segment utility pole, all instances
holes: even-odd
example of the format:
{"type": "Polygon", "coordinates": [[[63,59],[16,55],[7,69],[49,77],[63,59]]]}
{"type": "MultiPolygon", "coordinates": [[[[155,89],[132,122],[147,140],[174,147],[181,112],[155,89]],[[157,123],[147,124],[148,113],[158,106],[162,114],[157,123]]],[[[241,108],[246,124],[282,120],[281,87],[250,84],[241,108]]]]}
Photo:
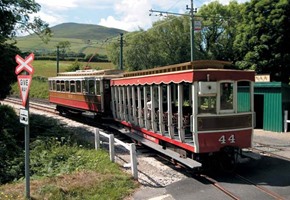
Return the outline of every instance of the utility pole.
{"type": "Polygon", "coordinates": [[[150,10],[148,11],[152,12],[148,15],[151,16],[151,13],[155,12],[161,13],[160,14],[161,16],[164,12],[164,14],[168,14],[184,16],[190,16],[190,39],[191,43],[190,41],[191,47],[191,61],[195,60],[194,59],[194,13],[198,12],[196,8],[193,8],[193,0],[191,0],[191,4],[190,9],[187,4],[186,9],[189,10],[189,14],[183,14],[171,12],[167,12],[154,10],[150,10]]]}
{"type": "Polygon", "coordinates": [[[58,77],[59,69],[59,46],[57,46],[57,75],[58,77]]]}
{"type": "Polygon", "coordinates": [[[123,33],[120,33],[120,61],[119,66],[120,70],[123,70],[123,33]]]}
{"type": "Polygon", "coordinates": [[[193,0],[191,0],[191,6],[192,7],[188,8],[188,5],[186,9],[189,10],[190,10],[190,19],[191,23],[190,26],[191,24],[190,28],[190,32],[191,48],[191,61],[195,60],[194,59],[194,15],[193,4],[193,0]]]}

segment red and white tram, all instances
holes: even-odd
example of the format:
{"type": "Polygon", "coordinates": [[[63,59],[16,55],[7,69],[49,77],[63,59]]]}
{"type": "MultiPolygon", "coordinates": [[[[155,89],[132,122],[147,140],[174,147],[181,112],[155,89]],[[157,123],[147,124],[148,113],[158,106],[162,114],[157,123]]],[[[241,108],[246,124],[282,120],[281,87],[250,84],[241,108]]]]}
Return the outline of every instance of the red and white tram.
{"type": "Polygon", "coordinates": [[[242,149],[251,147],[254,119],[253,99],[254,71],[247,71],[224,69],[225,66],[231,63],[219,61],[195,61],[191,62],[141,71],[125,73],[123,78],[111,79],[112,114],[115,119],[127,127],[131,130],[126,134],[142,143],[162,152],[179,161],[191,167],[201,166],[201,158],[217,154],[223,151],[230,153],[242,153],[242,149]]]}
{"type": "Polygon", "coordinates": [[[204,60],[190,62],[140,71],[123,73],[119,70],[81,70],[74,72],[61,73],[56,77],[49,78],[49,100],[56,105],[60,113],[71,111],[75,112],[90,111],[96,114],[110,114],[117,122],[127,127],[124,133],[139,142],[144,144],[169,156],[175,160],[191,167],[198,167],[206,160],[212,160],[213,156],[226,154],[230,160],[244,153],[241,149],[251,147],[254,121],[253,94],[255,71],[248,71],[225,69],[229,62],[204,60]]]}
{"type": "Polygon", "coordinates": [[[123,77],[122,71],[118,70],[78,70],[75,72],[67,72],[59,73],[57,77],[52,77],[48,79],[49,83],[49,101],[57,105],[57,110],[61,113],[71,111],[75,112],[90,111],[100,115],[107,114],[111,114],[110,103],[111,96],[110,85],[110,80],[113,78],[123,77]]]}

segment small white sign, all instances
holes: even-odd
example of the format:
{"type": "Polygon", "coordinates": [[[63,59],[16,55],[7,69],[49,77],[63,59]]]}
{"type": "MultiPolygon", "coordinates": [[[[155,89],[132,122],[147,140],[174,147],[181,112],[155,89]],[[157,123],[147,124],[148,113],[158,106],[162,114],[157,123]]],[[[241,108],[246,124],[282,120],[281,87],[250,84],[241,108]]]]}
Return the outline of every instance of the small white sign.
{"type": "Polygon", "coordinates": [[[200,31],[202,28],[202,22],[200,21],[194,21],[194,30],[196,31],[200,31]]]}
{"type": "Polygon", "coordinates": [[[28,110],[22,109],[20,109],[20,123],[27,125],[29,124],[29,121],[28,110]]]}
{"type": "Polygon", "coordinates": [[[270,82],[270,75],[266,75],[268,74],[264,75],[255,75],[255,82],[270,82]]]}

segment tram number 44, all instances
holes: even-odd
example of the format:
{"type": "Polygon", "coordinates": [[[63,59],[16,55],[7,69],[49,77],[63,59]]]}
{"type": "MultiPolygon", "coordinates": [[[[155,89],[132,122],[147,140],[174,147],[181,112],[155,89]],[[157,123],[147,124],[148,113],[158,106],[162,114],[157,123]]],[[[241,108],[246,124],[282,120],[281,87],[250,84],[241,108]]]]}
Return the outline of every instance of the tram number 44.
{"type": "Polygon", "coordinates": [[[226,144],[228,140],[229,143],[235,143],[235,139],[236,141],[235,136],[236,135],[230,135],[228,138],[224,135],[222,135],[219,139],[218,141],[222,144],[226,144]]]}

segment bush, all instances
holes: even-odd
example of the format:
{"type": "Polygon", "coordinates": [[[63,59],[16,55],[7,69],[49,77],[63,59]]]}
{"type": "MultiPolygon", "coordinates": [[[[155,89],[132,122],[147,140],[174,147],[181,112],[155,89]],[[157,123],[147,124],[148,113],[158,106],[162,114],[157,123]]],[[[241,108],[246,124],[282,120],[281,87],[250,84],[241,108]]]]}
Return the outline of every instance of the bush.
{"type": "Polygon", "coordinates": [[[68,72],[72,72],[78,70],[80,70],[81,66],[81,64],[77,61],[79,60],[74,60],[76,61],[65,70],[68,72]]]}
{"type": "Polygon", "coordinates": [[[19,118],[11,107],[4,105],[0,105],[0,114],[1,118],[0,123],[0,161],[1,159],[0,166],[0,184],[3,184],[19,178],[23,176],[24,162],[24,156],[22,148],[23,148],[23,139],[24,135],[19,122],[19,118]]]}

